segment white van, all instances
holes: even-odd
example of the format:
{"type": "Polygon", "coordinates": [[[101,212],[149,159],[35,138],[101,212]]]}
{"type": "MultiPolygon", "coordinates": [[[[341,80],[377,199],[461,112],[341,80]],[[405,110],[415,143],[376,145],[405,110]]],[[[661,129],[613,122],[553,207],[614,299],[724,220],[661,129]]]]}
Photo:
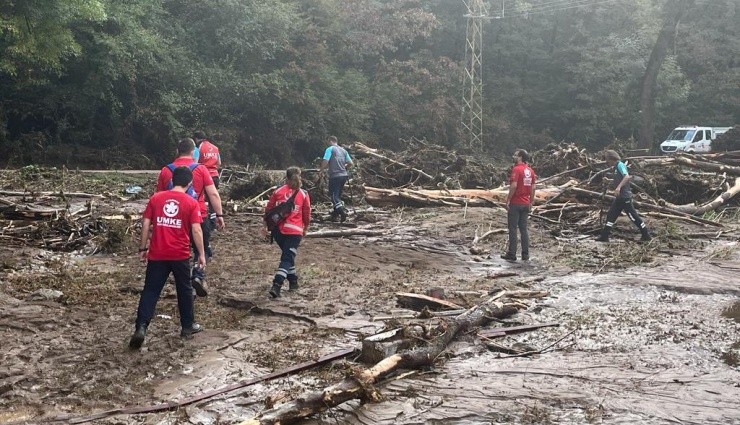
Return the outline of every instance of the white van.
{"type": "Polygon", "coordinates": [[[692,126],[681,126],[674,129],[660,146],[661,150],[664,154],[671,154],[680,152],[693,153],[706,153],[711,151],[711,141],[715,139],[720,135],[727,131],[732,127],[714,127],[692,126]]]}

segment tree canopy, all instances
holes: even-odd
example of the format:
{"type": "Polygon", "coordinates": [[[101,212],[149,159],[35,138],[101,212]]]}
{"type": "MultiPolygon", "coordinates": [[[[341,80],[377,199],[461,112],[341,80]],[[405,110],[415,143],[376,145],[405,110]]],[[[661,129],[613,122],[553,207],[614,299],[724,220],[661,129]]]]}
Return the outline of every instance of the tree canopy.
{"type": "MultiPolygon", "coordinates": [[[[0,147],[4,164],[17,165],[39,162],[85,167],[153,167],[171,159],[175,140],[201,128],[218,143],[226,160],[277,166],[309,162],[320,154],[323,139],[333,133],[343,142],[357,141],[392,148],[413,136],[453,147],[465,146],[459,129],[467,9],[462,1],[436,0],[6,0],[0,7],[0,147]]],[[[671,3],[687,5],[661,61],[654,86],[654,126],[657,139],[679,124],[730,126],[740,122],[740,86],[738,6],[737,0],[660,0],[576,1],[508,0],[504,14],[483,24],[484,149],[490,154],[508,155],[514,147],[534,149],[553,141],[568,140],[597,150],[617,140],[636,138],[641,124],[641,86],[671,3]]],[[[489,14],[501,15],[502,1],[488,2],[489,14]]]]}

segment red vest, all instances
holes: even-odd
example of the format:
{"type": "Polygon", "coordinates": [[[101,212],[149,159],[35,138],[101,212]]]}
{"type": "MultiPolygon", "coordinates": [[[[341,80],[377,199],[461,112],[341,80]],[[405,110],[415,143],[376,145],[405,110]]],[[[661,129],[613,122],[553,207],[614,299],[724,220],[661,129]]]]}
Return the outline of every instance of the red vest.
{"type": "Polygon", "coordinates": [[[218,164],[220,160],[220,155],[218,147],[217,147],[208,140],[203,140],[199,147],[200,154],[198,162],[203,165],[207,168],[211,176],[218,176],[218,164]]]}
{"type": "MultiPolygon", "coordinates": [[[[307,191],[301,189],[294,199],[295,205],[293,210],[289,216],[279,225],[279,232],[285,235],[302,235],[305,228],[307,228],[310,222],[310,215],[311,209],[309,196],[307,191]]],[[[286,202],[295,191],[286,184],[274,191],[269,200],[265,211],[269,210],[278,204],[286,202]]]]}

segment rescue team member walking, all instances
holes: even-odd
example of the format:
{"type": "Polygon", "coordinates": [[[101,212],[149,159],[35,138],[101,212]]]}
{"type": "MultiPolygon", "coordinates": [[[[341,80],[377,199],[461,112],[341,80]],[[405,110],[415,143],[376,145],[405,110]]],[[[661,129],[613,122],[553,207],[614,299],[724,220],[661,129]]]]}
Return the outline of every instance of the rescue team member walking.
{"type": "Polygon", "coordinates": [[[306,235],[310,222],[311,209],[309,193],[301,188],[301,169],[297,167],[291,167],[286,170],[286,184],[277,189],[270,197],[265,211],[269,211],[275,206],[289,200],[295,192],[294,206],[291,212],[278,226],[273,232],[272,236],[281,250],[280,262],[268,295],[274,298],[280,297],[282,284],[287,279],[289,283],[289,290],[294,291],[298,289],[298,277],[296,271],[295,262],[297,251],[302,239],[306,235]]]}
{"type": "MultiPolygon", "coordinates": [[[[193,177],[192,186],[203,218],[202,227],[205,250],[210,253],[210,244],[211,224],[207,217],[208,212],[206,204],[206,196],[216,212],[216,225],[219,230],[224,228],[223,214],[220,196],[208,171],[203,165],[195,165],[192,170],[193,177]]],[[[183,138],[178,143],[178,156],[172,163],[162,168],[157,181],[157,192],[168,190],[172,180],[172,168],[181,166],[190,167],[194,163],[192,155],[195,146],[193,140],[189,138],[183,138]]],[[[193,271],[193,285],[198,296],[207,296],[204,270],[196,266],[193,271]]]]}
{"type": "Polygon", "coordinates": [[[347,216],[343,201],[341,199],[343,188],[348,179],[348,174],[347,169],[354,165],[349,154],[345,149],[338,145],[338,139],[334,136],[330,136],[326,139],[329,145],[325,151],[320,168],[321,171],[328,169],[328,188],[333,206],[331,218],[334,222],[339,216],[342,223],[346,220],[347,216]]]}
{"type": "Polygon", "coordinates": [[[501,255],[502,259],[512,262],[516,261],[517,243],[517,228],[521,236],[521,260],[529,260],[528,216],[535,196],[536,175],[529,165],[530,156],[524,149],[518,149],[513,156],[514,164],[510,178],[510,186],[506,204],[508,228],[508,248],[506,254],[501,255]]]}
{"type": "Polygon", "coordinates": [[[135,325],[135,332],[129,342],[130,349],[139,349],[142,345],[150,322],[162,290],[170,273],[174,275],[180,319],[182,337],[188,337],[202,330],[201,325],[195,323],[189,260],[190,256],[190,235],[192,234],[197,253],[197,262],[202,269],[206,265],[201,226],[201,210],[196,200],[185,192],[192,181],[192,173],[188,167],[179,167],[174,170],[172,178],[174,186],[172,190],[155,193],[150,199],[144,211],[140,246],[139,250],[142,261],[147,263],[144,287],[140,297],[135,325]],[[151,241],[148,240],[151,226],[151,241]]]}
{"type": "MultiPolygon", "coordinates": [[[[194,151],[198,151],[198,156],[193,156],[194,160],[207,168],[215,186],[218,190],[220,181],[219,172],[219,168],[221,165],[221,159],[219,149],[211,141],[207,139],[204,132],[199,130],[194,132],[194,138],[196,147],[194,151]]],[[[213,207],[209,202],[208,209],[208,215],[207,219],[210,220],[209,227],[212,231],[216,224],[216,214],[213,207]]],[[[206,247],[206,255],[210,258],[213,254],[210,244],[210,235],[206,247]]]]}
{"type": "Polygon", "coordinates": [[[193,158],[199,163],[206,167],[217,189],[219,188],[219,168],[221,165],[221,160],[219,148],[206,138],[205,132],[200,131],[195,131],[194,134],[195,145],[199,152],[198,158],[193,158]]]}
{"type": "Polygon", "coordinates": [[[630,187],[630,182],[631,178],[628,172],[626,165],[622,162],[619,154],[613,150],[607,150],[605,153],[605,160],[610,167],[614,167],[614,177],[611,184],[615,198],[612,203],[607,216],[607,222],[600,235],[596,240],[600,242],[608,242],[610,233],[617,219],[623,210],[630,219],[640,231],[642,235],[640,241],[646,242],[652,239],[645,224],[635,209],[632,203],[632,195],[630,187]]]}

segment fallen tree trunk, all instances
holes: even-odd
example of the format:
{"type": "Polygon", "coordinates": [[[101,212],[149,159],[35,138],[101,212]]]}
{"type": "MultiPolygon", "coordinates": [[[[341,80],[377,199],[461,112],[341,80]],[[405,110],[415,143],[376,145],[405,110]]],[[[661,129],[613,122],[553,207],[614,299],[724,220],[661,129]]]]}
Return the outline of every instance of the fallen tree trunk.
{"type": "Polygon", "coordinates": [[[734,166],[716,162],[698,160],[684,156],[674,156],[676,157],[660,158],[639,160],[640,165],[645,166],[657,166],[664,167],[670,165],[681,165],[710,172],[721,173],[726,173],[735,176],[740,176],[740,166],[734,166]]]}
{"type": "Polygon", "coordinates": [[[715,210],[740,193],[740,177],[737,177],[733,186],[713,200],[702,205],[696,205],[692,204],[684,205],[680,205],[666,204],[672,209],[684,213],[694,215],[702,214],[706,212],[715,210]]]}
{"type": "Polygon", "coordinates": [[[501,319],[509,317],[517,312],[516,307],[489,301],[466,311],[448,324],[443,333],[432,342],[429,346],[395,354],[382,360],[370,369],[357,370],[341,382],[319,391],[301,396],[294,400],[264,411],[253,418],[242,422],[242,425],[283,424],[293,423],[341,404],[349,400],[358,399],[377,401],[381,398],[380,392],[372,386],[381,378],[401,368],[411,369],[432,365],[447,346],[457,335],[472,328],[486,324],[496,318],[501,319]]]}
{"type": "MultiPolygon", "coordinates": [[[[507,187],[490,190],[481,189],[435,190],[389,189],[376,188],[365,186],[365,200],[374,207],[396,207],[405,206],[416,207],[439,206],[466,206],[470,207],[503,206],[506,202],[508,191],[507,187]]],[[[541,203],[560,194],[569,187],[575,184],[573,180],[563,185],[557,186],[549,186],[536,189],[534,204],[541,203]]]]}

